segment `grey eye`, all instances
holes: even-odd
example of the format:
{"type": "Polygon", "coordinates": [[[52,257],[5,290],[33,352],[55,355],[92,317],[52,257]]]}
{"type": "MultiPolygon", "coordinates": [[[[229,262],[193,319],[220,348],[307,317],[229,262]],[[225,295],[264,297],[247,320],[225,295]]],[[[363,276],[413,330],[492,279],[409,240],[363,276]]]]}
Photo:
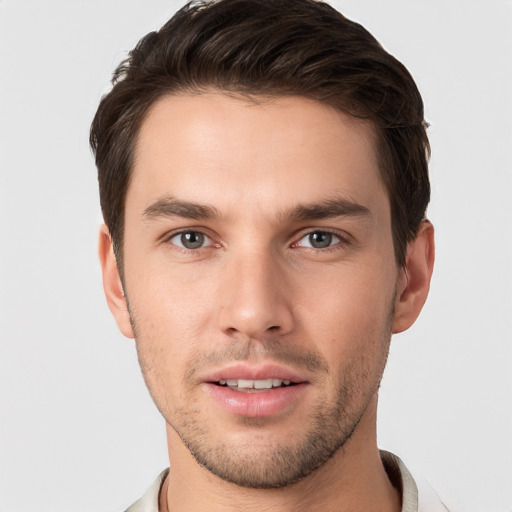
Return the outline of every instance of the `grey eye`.
{"type": "Polygon", "coordinates": [[[298,245],[305,247],[309,247],[317,249],[322,249],[327,248],[340,242],[342,240],[338,236],[332,233],[324,231],[317,231],[309,233],[300,240],[298,245]]]}
{"type": "Polygon", "coordinates": [[[309,240],[312,247],[317,248],[323,248],[328,247],[331,245],[333,237],[331,233],[325,232],[314,232],[309,235],[309,240]]]}
{"type": "Polygon", "coordinates": [[[210,242],[210,240],[207,236],[200,232],[196,231],[186,231],[175,235],[170,239],[171,243],[183,248],[188,249],[198,249],[206,245],[205,244],[210,242]]]}

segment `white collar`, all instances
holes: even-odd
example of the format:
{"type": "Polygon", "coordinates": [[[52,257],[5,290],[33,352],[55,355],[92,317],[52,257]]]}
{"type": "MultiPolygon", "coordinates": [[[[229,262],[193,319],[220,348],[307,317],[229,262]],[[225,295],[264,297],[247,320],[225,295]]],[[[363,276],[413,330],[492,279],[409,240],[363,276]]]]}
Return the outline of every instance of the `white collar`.
{"type": "MultiPolygon", "coordinates": [[[[380,454],[385,468],[391,481],[402,493],[402,512],[448,512],[448,509],[441,502],[436,494],[426,482],[421,481],[420,489],[419,491],[416,482],[407,468],[400,458],[389,452],[381,450],[380,454]]],[[[161,472],[144,495],[124,512],[159,512],[159,496],[161,488],[169,472],[169,468],[161,472]]]]}

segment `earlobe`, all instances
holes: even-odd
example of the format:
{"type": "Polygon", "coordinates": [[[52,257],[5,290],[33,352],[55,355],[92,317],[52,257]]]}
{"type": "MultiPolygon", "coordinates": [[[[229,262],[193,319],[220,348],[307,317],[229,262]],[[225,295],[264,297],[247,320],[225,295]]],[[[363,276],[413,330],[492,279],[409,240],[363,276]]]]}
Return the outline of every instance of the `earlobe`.
{"type": "Polygon", "coordinates": [[[128,307],[124,291],[112,245],[112,241],[107,226],[103,224],[100,229],[99,236],[98,253],[102,270],[103,282],[103,286],[107,302],[110,309],[122,334],[129,338],[133,338],[134,334],[132,329],[128,307]]]}
{"type": "Polygon", "coordinates": [[[403,332],[411,326],[417,318],[422,309],[428,295],[435,257],[434,229],[430,221],[424,219],[421,224],[416,237],[408,245],[405,265],[402,271],[402,276],[398,287],[392,329],[393,334],[403,332]]]}

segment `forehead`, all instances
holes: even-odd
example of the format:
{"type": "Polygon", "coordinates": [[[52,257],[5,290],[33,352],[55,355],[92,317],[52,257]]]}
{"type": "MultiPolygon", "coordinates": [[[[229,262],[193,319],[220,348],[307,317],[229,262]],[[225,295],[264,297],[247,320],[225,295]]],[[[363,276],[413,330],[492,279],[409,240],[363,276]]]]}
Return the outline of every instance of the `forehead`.
{"type": "Polygon", "coordinates": [[[197,95],[182,94],[163,97],[153,105],[142,125],[137,140],[132,178],[127,195],[127,209],[134,198],[142,209],[159,197],[174,196],[201,203],[215,203],[227,207],[237,201],[244,201],[247,207],[258,205],[260,210],[269,212],[277,209],[293,207],[295,203],[306,203],[316,199],[329,199],[330,195],[342,196],[371,206],[378,196],[386,195],[379,171],[375,130],[371,122],[352,117],[321,103],[301,97],[261,98],[239,98],[220,93],[211,92],[197,95]]]}

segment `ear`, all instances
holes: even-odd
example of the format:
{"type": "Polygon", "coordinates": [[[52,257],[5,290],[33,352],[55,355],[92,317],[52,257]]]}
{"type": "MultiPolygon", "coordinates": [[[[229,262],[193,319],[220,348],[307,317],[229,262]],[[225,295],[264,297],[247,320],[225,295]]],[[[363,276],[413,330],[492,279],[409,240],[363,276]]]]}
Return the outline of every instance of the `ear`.
{"type": "Polygon", "coordinates": [[[430,221],[424,219],[421,224],[417,236],[407,245],[406,263],[402,269],[397,292],[392,330],[393,333],[399,333],[409,328],[416,320],[426,300],[429,291],[435,256],[434,229],[430,221]]]}
{"type": "Polygon", "coordinates": [[[133,330],[131,325],[127,302],[113,249],[111,237],[107,227],[104,223],[100,228],[99,237],[98,252],[102,270],[103,282],[103,286],[107,302],[110,309],[122,334],[129,338],[134,338],[133,330]]]}

